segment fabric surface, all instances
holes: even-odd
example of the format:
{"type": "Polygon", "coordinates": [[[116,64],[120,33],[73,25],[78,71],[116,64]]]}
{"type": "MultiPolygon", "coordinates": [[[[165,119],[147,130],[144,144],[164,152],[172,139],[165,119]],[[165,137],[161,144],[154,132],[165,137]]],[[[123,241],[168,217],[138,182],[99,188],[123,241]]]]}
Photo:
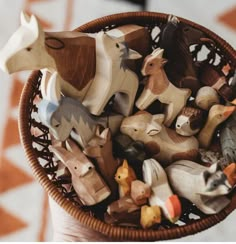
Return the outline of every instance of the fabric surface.
{"type": "MultiPolygon", "coordinates": [[[[29,167],[19,140],[19,136],[17,123],[18,115],[18,103],[23,86],[30,72],[22,72],[16,73],[10,76],[0,71],[0,110],[1,114],[0,119],[0,241],[50,241],[52,237],[52,230],[47,195],[37,181],[35,180],[29,167]]],[[[144,5],[137,5],[128,1],[114,0],[28,0],[0,0],[0,48],[4,45],[12,33],[16,30],[19,25],[19,21],[20,11],[23,10],[29,13],[34,13],[40,20],[45,30],[50,31],[54,31],[71,30],[93,19],[106,15],[118,12],[137,11],[142,10],[144,5]]],[[[145,1],[131,1],[143,3],[146,2],[145,6],[147,10],[174,14],[196,22],[212,30],[230,43],[235,49],[236,45],[236,5],[235,0],[229,0],[225,1],[217,0],[200,0],[196,1],[182,0],[149,0],[145,1]]],[[[233,232],[236,215],[236,210],[219,224],[207,230],[195,235],[182,238],[177,241],[236,241],[235,233],[233,232]]]]}

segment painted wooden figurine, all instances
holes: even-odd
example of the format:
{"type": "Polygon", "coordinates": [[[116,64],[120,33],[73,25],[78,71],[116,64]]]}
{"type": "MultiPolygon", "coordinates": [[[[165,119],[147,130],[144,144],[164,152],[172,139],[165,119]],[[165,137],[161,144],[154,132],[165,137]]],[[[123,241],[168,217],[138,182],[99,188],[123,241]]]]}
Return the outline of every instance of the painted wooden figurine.
{"type": "Polygon", "coordinates": [[[131,185],[132,181],[136,180],[137,178],[134,171],[128,164],[127,160],[124,160],[122,165],[119,167],[118,168],[115,175],[115,179],[116,181],[119,185],[119,194],[120,198],[124,197],[125,196],[129,196],[131,191],[131,185]]]}
{"type": "Polygon", "coordinates": [[[209,86],[202,86],[198,91],[195,98],[195,104],[200,108],[208,111],[212,106],[216,104],[220,104],[220,101],[219,96],[215,90],[215,89],[209,86]]]}
{"type": "Polygon", "coordinates": [[[72,140],[67,140],[69,151],[62,147],[56,147],[50,146],[50,150],[55,154],[57,158],[63,162],[69,170],[71,174],[72,185],[73,185],[75,191],[78,195],[79,199],[81,200],[83,204],[88,206],[96,204],[102,201],[107,198],[111,194],[110,190],[100,175],[96,171],[94,166],[91,162],[82,152],[79,148],[72,140]]]}
{"type": "Polygon", "coordinates": [[[179,199],[177,195],[174,195],[174,194],[171,189],[165,171],[161,165],[154,159],[150,158],[152,159],[145,160],[143,166],[143,174],[144,182],[146,182],[151,188],[151,195],[149,198],[149,204],[152,206],[158,206],[160,207],[162,211],[164,216],[173,223],[177,221],[181,215],[181,204],[179,199]]]}
{"type": "Polygon", "coordinates": [[[149,75],[142,93],[136,102],[136,106],[141,110],[146,109],[153,101],[158,100],[162,103],[167,104],[165,114],[165,119],[164,124],[169,127],[173,121],[181,110],[185,105],[187,101],[191,94],[191,89],[182,89],[178,88],[171,83],[167,77],[163,67],[167,60],[162,58],[164,50],[157,47],[150,55],[146,57],[143,63],[142,74],[145,76],[149,75]]]}
{"type": "Polygon", "coordinates": [[[140,222],[141,226],[145,229],[152,227],[155,224],[160,224],[161,222],[161,210],[159,206],[150,206],[146,205],[141,207],[141,215],[140,222]]]}
{"type": "Polygon", "coordinates": [[[221,123],[225,121],[235,110],[235,106],[226,106],[219,104],[215,104],[217,105],[213,105],[209,111],[208,117],[206,122],[204,126],[199,133],[197,137],[198,138],[200,147],[204,148],[208,148],[209,147],[214,133],[217,126],[221,123]]]}
{"type": "Polygon", "coordinates": [[[140,205],[148,204],[147,203],[147,201],[151,194],[151,189],[149,185],[139,180],[135,180],[131,182],[131,194],[130,192],[131,197],[135,203],[135,204],[140,205]]]}
{"type": "Polygon", "coordinates": [[[203,113],[200,109],[189,107],[184,107],[178,116],[176,122],[175,126],[176,130],[177,133],[183,136],[190,136],[194,135],[199,132],[199,131],[202,127],[204,122],[203,113]]]}
{"type": "Polygon", "coordinates": [[[66,140],[69,136],[71,134],[74,139],[83,147],[87,144],[89,140],[93,137],[95,133],[96,127],[99,124],[106,128],[108,120],[111,131],[114,133],[119,130],[119,127],[123,116],[119,115],[112,115],[107,118],[107,116],[101,117],[96,117],[90,114],[87,108],[83,106],[81,102],[77,99],[61,96],[61,92],[60,85],[56,79],[54,75],[52,75],[48,83],[46,88],[42,86],[42,92],[43,100],[39,103],[38,107],[38,111],[39,117],[42,123],[47,126],[55,138],[62,141],[66,140]],[[76,133],[71,130],[76,129],[76,133]]]}
{"type": "Polygon", "coordinates": [[[231,164],[226,167],[225,167],[223,171],[227,178],[231,186],[234,187],[236,184],[236,163],[231,163],[231,164]]]}
{"type": "Polygon", "coordinates": [[[113,196],[117,196],[118,192],[118,188],[117,183],[114,178],[114,176],[119,165],[119,161],[113,157],[112,150],[112,142],[111,133],[109,128],[105,128],[102,132],[100,126],[97,126],[95,135],[94,136],[88,143],[85,147],[83,151],[86,155],[96,160],[96,164],[99,170],[99,171],[103,178],[107,183],[111,190],[113,196]]]}
{"type": "Polygon", "coordinates": [[[227,179],[226,175],[222,171],[217,164],[213,164],[209,167],[206,167],[194,162],[186,160],[180,160],[167,167],[166,170],[167,175],[173,190],[176,194],[189,200],[197,206],[203,213],[208,214],[214,214],[219,212],[231,202],[225,195],[229,193],[232,188],[227,179]]]}
{"type": "Polygon", "coordinates": [[[227,163],[236,162],[236,112],[234,112],[231,116],[225,123],[220,133],[220,140],[222,152],[224,157],[227,162],[227,163]]]}
{"type": "Polygon", "coordinates": [[[198,154],[198,143],[197,139],[193,136],[189,137],[182,136],[177,134],[174,130],[167,127],[163,125],[164,115],[162,114],[153,115],[145,111],[141,111],[136,114],[132,116],[126,117],[122,122],[120,130],[124,134],[128,135],[134,140],[142,141],[145,145],[146,150],[150,157],[154,158],[161,162],[164,167],[170,164],[170,163],[179,159],[186,159],[186,158],[194,160],[198,154]]]}

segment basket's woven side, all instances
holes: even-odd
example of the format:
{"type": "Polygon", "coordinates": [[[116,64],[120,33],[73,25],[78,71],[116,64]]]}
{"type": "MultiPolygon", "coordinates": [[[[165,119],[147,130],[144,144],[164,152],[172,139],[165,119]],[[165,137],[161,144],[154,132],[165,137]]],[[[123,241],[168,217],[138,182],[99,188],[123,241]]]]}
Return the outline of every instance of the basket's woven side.
{"type": "MultiPolygon", "coordinates": [[[[163,240],[177,238],[196,233],[208,228],[220,222],[221,221],[236,208],[236,194],[234,192],[231,204],[218,214],[208,216],[198,220],[194,220],[193,222],[186,225],[166,229],[150,230],[134,229],[126,227],[120,227],[107,224],[83,211],[80,207],[75,205],[70,201],[66,199],[48,177],[43,167],[40,165],[36,151],[33,146],[33,141],[31,133],[31,124],[30,120],[31,112],[29,105],[32,101],[34,95],[34,91],[38,89],[38,78],[40,75],[40,71],[34,71],[25,86],[22,93],[20,101],[19,122],[20,138],[29,163],[35,176],[43,187],[56,202],[72,216],[85,225],[110,237],[116,240],[150,241],[157,240],[163,240]]],[[[123,13],[104,17],[86,24],[77,29],[77,31],[92,32],[96,32],[109,26],[115,26],[133,23],[147,26],[154,25],[158,22],[166,22],[168,16],[164,14],[145,12],[132,12],[130,13],[123,13]]],[[[225,57],[231,62],[230,65],[234,68],[236,68],[236,51],[221,38],[212,32],[201,26],[184,19],[179,18],[184,22],[196,28],[200,29],[216,42],[217,46],[224,50],[225,57]]]]}

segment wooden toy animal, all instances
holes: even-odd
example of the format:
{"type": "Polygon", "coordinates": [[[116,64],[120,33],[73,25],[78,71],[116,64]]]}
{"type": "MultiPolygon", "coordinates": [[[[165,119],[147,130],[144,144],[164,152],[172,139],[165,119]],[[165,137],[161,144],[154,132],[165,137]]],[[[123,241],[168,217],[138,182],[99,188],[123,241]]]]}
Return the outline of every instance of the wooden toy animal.
{"type": "Polygon", "coordinates": [[[202,86],[198,91],[195,98],[195,104],[200,108],[208,111],[212,106],[216,104],[220,104],[220,100],[218,95],[215,89],[209,86],[202,86]]]}
{"type": "Polygon", "coordinates": [[[56,173],[56,177],[62,179],[68,178],[71,177],[70,171],[68,169],[65,165],[66,164],[64,164],[60,161],[58,161],[56,173]]]}
{"type": "Polygon", "coordinates": [[[206,122],[204,126],[199,133],[197,137],[199,142],[200,147],[204,148],[208,148],[209,147],[215,130],[218,125],[226,120],[235,110],[235,106],[226,106],[219,104],[215,104],[217,105],[213,105],[209,111],[208,117],[206,122]]]}
{"type": "Polygon", "coordinates": [[[124,134],[130,136],[133,140],[137,140],[142,141],[145,145],[146,150],[150,157],[154,158],[161,162],[163,166],[166,166],[172,162],[181,159],[196,159],[198,152],[198,142],[196,138],[192,136],[190,137],[185,137],[177,134],[174,130],[167,127],[163,125],[164,115],[160,114],[153,115],[145,111],[141,111],[136,114],[132,116],[127,117],[123,119],[120,130],[124,134]]]}
{"type": "Polygon", "coordinates": [[[202,162],[203,162],[207,164],[212,164],[212,162],[216,163],[222,168],[223,168],[227,165],[226,161],[221,152],[221,150],[216,151],[208,150],[210,149],[199,148],[199,154],[202,162]]]}
{"type": "Polygon", "coordinates": [[[231,164],[226,167],[225,167],[223,171],[226,176],[229,183],[233,188],[236,184],[236,163],[231,163],[231,164]]]}
{"type": "Polygon", "coordinates": [[[89,140],[93,137],[97,126],[99,124],[106,128],[109,120],[109,124],[110,128],[113,134],[118,130],[123,116],[119,115],[115,115],[101,117],[96,117],[90,114],[87,108],[83,106],[81,102],[77,99],[61,96],[60,90],[60,85],[55,78],[56,74],[53,74],[50,79],[46,88],[42,87],[43,100],[39,102],[38,108],[38,112],[41,122],[48,127],[53,136],[62,141],[66,140],[72,132],[75,140],[83,147],[87,144],[89,140]],[[75,128],[76,134],[71,130],[75,128]]]}
{"type": "Polygon", "coordinates": [[[199,132],[199,131],[202,127],[204,122],[203,113],[200,109],[189,107],[184,107],[178,116],[176,122],[175,126],[176,130],[177,133],[183,136],[190,136],[194,135],[199,132]]]}
{"type": "Polygon", "coordinates": [[[220,142],[223,155],[227,163],[236,162],[236,112],[234,112],[229,119],[225,122],[220,134],[220,142]]]}
{"type": "Polygon", "coordinates": [[[118,188],[117,183],[114,178],[114,176],[119,165],[119,161],[113,157],[112,148],[112,142],[111,133],[109,128],[105,128],[102,132],[100,126],[97,126],[95,135],[88,143],[85,147],[83,151],[86,155],[96,160],[96,163],[100,173],[105,181],[106,181],[111,190],[112,194],[112,195],[117,196],[118,192],[118,188]]]}
{"type": "Polygon", "coordinates": [[[141,215],[140,222],[141,226],[145,229],[152,227],[155,224],[160,224],[161,222],[161,210],[159,206],[150,206],[146,205],[141,207],[141,215]]]}
{"type": "Polygon", "coordinates": [[[168,59],[168,62],[165,66],[165,70],[170,81],[176,86],[182,88],[187,88],[191,89],[193,95],[195,95],[197,91],[201,86],[201,84],[197,76],[197,68],[193,61],[192,54],[190,51],[190,46],[195,44],[210,43],[214,42],[208,38],[202,31],[188,25],[182,22],[175,16],[170,15],[166,24],[160,34],[160,40],[159,44],[161,48],[165,50],[164,53],[164,58],[168,59]]]}
{"type": "Polygon", "coordinates": [[[136,180],[137,177],[136,176],[134,171],[128,164],[127,160],[124,160],[122,165],[119,167],[118,168],[115,175],[115,179],[116,181],[119,185],[119,194],[120,198],[130,195],[131,189],[131,185],[132,181],[136,180]]]}
{"type": "Polygon", "coordinates": [[[230,203],[230,200],[224,196],[230,192],[232,188],[227,179],[226,175],[222,171],[217,164],[213,164],[209,167],[206,167],[194,162],[186,160],[179,160],[167,167],[166,170],[167,175],[173,190],[176,194],[189,200],[197,206],[200,210],[206,214],[214,214],[220,211],[230,203]]]}
{"type": "Polygon", "coordinates": [[[69,170],[71,174],[71,178],[73,187],[79,198],[83,204],[88,206],[96,204],[102,201],[108,197],[112,193],[100,175],[96,171],[94,166],[91,162],[82,152],[79,148],[72,140],[67,140],[68,146],[69,151],[62,147],[56,147],[50,146],[50,150],[55,154],[58,159],[62,161],[69,170]]]}
{"type": "Polygon", "coordinates": [[[143,75],[148,77],[147,81],[142,93],[136,102],[136,106],[141,110],[146,109],[153,101],[158,100],[162,103],[167,104],[165,115],[165,119],[164,124],[169,127],[178,114],[185,105],[188,99],[191,94],[191,89],[182,89],[178,88],[171,83],[167,77],[163,67],[167,61],[162,57],[164,50],[159,48],[157,48],[148,56],[144,60],[142,70],[143,75]]]}
{"type": "Polygon", "coordinates": [[[143,205],[147,203],[147,199],[150,197],[151,193],[151,189],[149,185],[139,180],[135,180],[131,182],[131,194],[130,192],[131,197],[135,203],[135,204],[139,205],[143,205]]]}
{"type": "MultiPolygon", "coordinates": [[[[130,82],[136,85],[136,81],[133,81],[134,74],[130,74],[129,70],[117,69],[109,66],[105,69],[103,65],[106,64],[113,65],[113,62],[107,62],[111,59],[108,53],[98,48],[106,43],[100,40],[102,33],[96,34],[80,33],[76,31],[54,32],[44,32],[39,22],[34,15],[29,16],[21,12],[21,25],[8,41],[1,51],[0,60],[2,69],[10,73],[28,69],[28,70],[41,69],[46,68],[50,74],[56,72],[58,73],[57,80],[61,83],[63,94],[74,97],[79,97],[81,102],[91,85],[98,68],[102,66],[104,80],[108,82],[107,78],[113,73],[113,75],[120,75],[125,73],[128,77],[117,81],[115,84],[103,83],[106,87],[106,91],[100,87],[98,88],[107,94],[99,98],[102,100],[107,100],[109,95],[113,92],[121,92],[117,98],[119,101],[119,96],[123,97],[123,93],[130,95],[130,89],[124,83],[125,81],[130,82]]],[[[129,48],[135,48],[137,52],[141,52],[141,55],[146,55],[150,48],[150,36],[148,30],[142,26],[134,25],[126,25],[117,28],[110,33],[114,38],[107,37],[106,40],[109,40],[109,46],[115,45],[113,49],[120,45],[120,42],[125,42],[127,45],[123,52],[113,52],[112,57],[116,59],[115,55],[126,54],[119,59],[127,58],[131,52],[129,48]]],[[[132,97],[124,95],[126,102],[132,103],[132,97]]],[[[92,89],[98,95],[95,87],[98,81],[98,75],[92,89]]],[[[99,107],[95,109],[102,110],[104,109],[99,107]]],[[[99,105],[103,106],[104,101],[99,105]]]]}
{"type": "Polygon", "coordinates": [[[181,215],[181,204],[179,199],[177,195],[174,195],[174,194],[171,189],[165,171],[162,167],[156,160],[151,158],[152,159],[145,160],[143,164],[143,174],[144,182],[146,182],[151,188],[151,195],[149,198],[149,204],[152,206],[158,206],[160,207],[162,211],[164,216],[173,223],[177,221],[181,215]]]}

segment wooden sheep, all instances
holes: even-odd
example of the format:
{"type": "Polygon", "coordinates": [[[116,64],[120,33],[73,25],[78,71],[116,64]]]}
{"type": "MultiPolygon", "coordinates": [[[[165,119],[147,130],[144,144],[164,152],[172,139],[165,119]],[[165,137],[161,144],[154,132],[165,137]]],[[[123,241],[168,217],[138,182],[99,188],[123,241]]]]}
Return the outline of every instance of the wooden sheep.
{"type": "Polygon", "coordinates": [[[148,76],[145,86],[142,93],[136,102],[136,106],[141,110],[146,109],[150,104],[156,100],[158,100],[162,103],[167,104],[165,115],[165,119],[164,124],[169,127],[178,114],[185,105],[187,101],[191,94],[191,89],[181,89],[174,86],[168,79],[166,75],[165,71],[163,67],[167,60],[162,57],[164,49],[156,48],[152,53],[152,54],[147,56],[144,60],[142,69],[142,73],[144,76],[148,76]]]}
{"type": "Polygon", "coordinates": [[[119,185],[119,194],[120,198],[124,197],[125,196],[129,196],[131,191],[131,185],[132,181],[136,180],[137,179],[136,175],[134,171],[128,164],[127,160],[124,160],[122,165],[119,167],[118,168],[115,175],[115,179],[116,181],[119,185]]]}
{"type": "Polygon", "coordinates": [[[56,147],[50,146],[50,150],[55,154],[58,159],[62,161],[69,170],[71,174],[72,185],[73,185],[75,191],[78,195],[79,199],[81,200],[83,204],[88,206],[96,204],[102,201],[108,197],[111,192],[107,185],[101,177],[96,171],[94,166],[91,162],[82,152],[76,144],[72,140],[68,140],[68,150],[62,147],[56,147]]]}
{"type": "Polygon", "coordinates": [[[89,140],[93,137],[95,133],[96,127],[99,124],[105,128],[107,127],[108,119],[111,131],[114,133],[119,130],[120,123],[123,117],[122,115],[112,115],[107,118],[107,116],[99,117],[91,115],[87,108],[77,99],[61,96],[61,92],[60,85],[55,78],[56,74],[52,75],[46,87],[42,87],[42,92],[43,100],[39,102],[38,109],[39,117],[42,123],[48,127],[51,134],[57,139],[63,141],[67,139],[70,135],[83,147],[87,144],[89,140]],[[76,133],[75,132],[71,129],[75,129],[76,133]]]}
{"type": "Polygon", "coordinates": [[[234,106],[226,106],[219,104],[215,104],[217,105],[214,105],[210,108],[207,120],[204,126],[199,133],[197,137],[199,142],[200,147],[204,148],[208,148],[209,147],[212,140],[213,135],[217,126],[221,123],[225,121],[235,110],[236,107],[234,106]]]}
{"type": "Polygon", "coordinates": [[[152,227],[155,224],[160,224],[161,222],[161,210],[159,206],[150,206],[146,205],[141,207],[141,215],[140,222],[141,226],[145,229],[152,227]]]}
{"type": "Polygon", "coordinates": [[[186,160],[179,160],[167,167],[166,170],[167,175],[173,190],[177,195],[185,198],[189,200],[199,208],[203,213],[208,214],[214,214],[220,211],[230,203],[230,200],[224,196],[230,192],[232,188],[227,179],[226,175],[222,171],[217,164],[213,164],[209,167],[206,167],[194,162],[186,160]]]}
{"type": "Polygon", "coordinates": [[[120,130],[124,134],[128,135],[134,140],[142,141],[145,145],[145,147],[150,157],[154,158],[161,162],[164,167],[170,164],[170,163],[179,159],[186,159],[195,160],[198,154],[198,142],[196,138],[192,136],[190,137],[186,137],[179,135],[172,129],[168,128],[163,125],[164,115],[162,114],[153,115],[145,111],[141,111],[136,114],[132,116],[126,117],[122,122],[120,130]]]}
{"type": "Polygon", "coordinates": [[[144,182],[150,186],[151,190],[151,194],[149,198],[149,204],[152,206],[158,206],[160,207],[162,211],[164,216],[173,223],[177,221],[181,215],[181,204],[179,199],[178,196],[174,195],[174,194],[171,189],[165,171],[162,167],[156,160],[152,159],[149,159],[144,161],[143,166],[143,174],[144,182]]]}
{"type": "Polygon", "coordinates": [[[194,108],[190,107],[184,107],[179,115],[178,115],[175,126],[176,130],[177,133],[183,136],[190,136],[194,135],[199,132],[200,129],[202,128],[204,120],[203,116],[203,112],[199,109],[194,108]]]}
{"type": "Polygon", "coordinates": [[[118,192],[118,188],[117,183],[114,178],[117,169],[119,165],[119,161],[113,157],[112,150],[112,142],[111,133],[109,128],[105,128],[102,132],[100,126],[97,126],[95,135],[92,138],[85,147],[83,151],[86,155],[96,160],[96,164],[99,170],[99,171],[103,178],[107,183],[111,190],[112,194],[112,195],[117,196],[118,192]]]}

